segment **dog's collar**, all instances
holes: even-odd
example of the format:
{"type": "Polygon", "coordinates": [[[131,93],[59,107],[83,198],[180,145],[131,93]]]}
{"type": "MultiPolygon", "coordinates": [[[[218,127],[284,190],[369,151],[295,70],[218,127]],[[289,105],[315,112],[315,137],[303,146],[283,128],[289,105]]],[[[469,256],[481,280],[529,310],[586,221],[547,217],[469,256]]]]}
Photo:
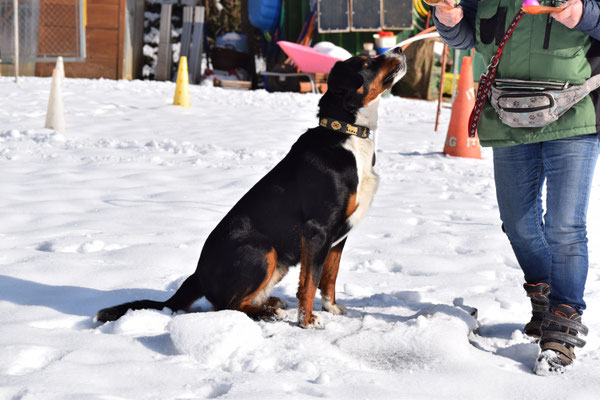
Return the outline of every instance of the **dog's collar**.
{"type": "Polygon", "coordinates": [[[370,133],[370,129],[367,127],[358,125],[354,125],[346,122],[328,118],[320,118],[319,123],[320,126],[331,130],[337,132],[345,133],[346,134],[360,137],[365,139],[369,137],[370,133]]]}

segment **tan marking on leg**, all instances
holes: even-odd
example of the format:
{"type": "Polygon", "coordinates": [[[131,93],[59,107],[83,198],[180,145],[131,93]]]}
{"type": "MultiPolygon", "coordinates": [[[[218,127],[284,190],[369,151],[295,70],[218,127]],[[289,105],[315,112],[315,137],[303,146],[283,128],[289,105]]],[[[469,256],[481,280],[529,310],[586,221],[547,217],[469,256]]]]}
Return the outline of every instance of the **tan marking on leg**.
{"type": "Polygon", "coordinates": [[[319,286],[322,295],[327,296],[334,305],[335,303],[335,284],[337,277],[342,253],[340,248],[337,246],[331,249],[325,261],[319,286]]]}
{"type": "Polygon", "coordinates": [[[343,248],[343,244],[340,244],[331,249],[325,261],[323,271],[319,285],[319,290],[320,288],[323,309],[329,312],[337,315],[346,313],[347,311],[346,307],[342,304],[336,303],[335,292],[335,286],[338,274],[340,261],[343,248]]]}
{"type": "Polygon", "coordinates": [[[271,314],[273,313],[261,304],[253,304],[254,300],[267,286],[271,280],[276,269],[277,263],[277,254],[274,248],[265,256],[267,264],[267,272],[263,281],[259,287],[255,291],[243,298],[237,308],[237,310],[244,312],[255,318],[261,318],[264,314],[268,317],[266,314],[271,314]]]}
{"type": "Polygon", "coordinates": [[[310,270],[312,266],[309,265],[309,261],[304,237],[301,238],[301,265],[299,285],[297,296],[299,301],[298,312],[298,321],[302,327],[312,327],[320,323],[316,317],[312,314],[317,287],[311,272],[310,270]]]}

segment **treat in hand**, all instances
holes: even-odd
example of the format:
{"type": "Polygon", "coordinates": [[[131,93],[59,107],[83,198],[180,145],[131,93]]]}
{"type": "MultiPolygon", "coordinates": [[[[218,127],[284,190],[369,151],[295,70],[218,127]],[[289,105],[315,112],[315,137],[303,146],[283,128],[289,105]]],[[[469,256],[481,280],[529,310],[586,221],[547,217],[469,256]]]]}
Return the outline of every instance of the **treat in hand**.
{"type": "Polygon", "coordinates": [[[522,8],[525,13],[532,14],[544,14],[559,13],[563,11],[563,9],[557,7],[543,6],[536,0],[524,0],[522,4],[522,8]]]}

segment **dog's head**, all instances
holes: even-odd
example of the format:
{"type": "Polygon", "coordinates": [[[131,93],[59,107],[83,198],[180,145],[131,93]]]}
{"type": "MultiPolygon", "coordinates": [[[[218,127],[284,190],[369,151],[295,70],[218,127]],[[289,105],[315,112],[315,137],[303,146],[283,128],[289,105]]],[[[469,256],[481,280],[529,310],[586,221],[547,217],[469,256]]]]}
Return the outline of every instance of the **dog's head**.
{"type": "Polygon", "coordinates": [[[325,117],[334,118],[371,127],[376,126],[376,113],[377,101],[382,93],[399,81],[406,74],[406,59],[401,49],[398,47],[376,57],[358,56],[352,57],[344,61],[337,62],[331,70],[327,81],[328,87],[327,91],[319,103],[319,117],[325,117]]]}

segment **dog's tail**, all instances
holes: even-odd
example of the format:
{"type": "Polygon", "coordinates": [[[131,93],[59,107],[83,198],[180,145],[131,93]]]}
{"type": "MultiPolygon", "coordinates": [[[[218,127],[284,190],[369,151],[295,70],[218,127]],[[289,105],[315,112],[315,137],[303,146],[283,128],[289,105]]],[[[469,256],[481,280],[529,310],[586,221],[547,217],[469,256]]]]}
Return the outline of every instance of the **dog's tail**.
{"type": "Polygon", "coordinates": [[[173,311],[186,310],[198,299],[204,295],[199,282],[195,274],[187,278],[173,296],[167,300],[163,302],[148,300],[141,300],[130,302],[100,310],[96,315],[95,320],[101,322],[115,321],[122,316],[129,310],[150,309],[154,309],[161,310],[166,307],[173,311]]]}

